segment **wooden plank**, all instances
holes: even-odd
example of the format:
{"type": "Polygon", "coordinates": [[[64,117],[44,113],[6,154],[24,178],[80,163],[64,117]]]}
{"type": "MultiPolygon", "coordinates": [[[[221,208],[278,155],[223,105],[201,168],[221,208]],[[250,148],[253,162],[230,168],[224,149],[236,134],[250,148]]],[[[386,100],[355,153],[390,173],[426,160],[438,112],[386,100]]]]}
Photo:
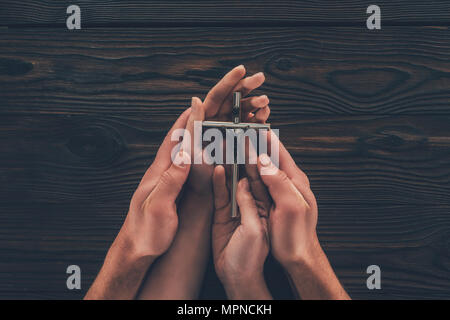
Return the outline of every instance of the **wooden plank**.
{"type": "Polygon", "coordinates": [[[370,33],[360,28],[304,28],[264,29],[242,28],[237,35],[234,28],[198,28],[86,30],[74,33],[58,30],[0,30],[0,112],[73,113],[139,113],[148,112],[164,114],[178,112],[189,103],[191,95],[204,96],[223,74],[231,68],[243,62],[250,73],[264,70],[267,80],[261,91],[269,95],[272,105],[281,113],[297,116],[308,114],[450,114],[450,33],[448,28],[408,27],[391,27],[380,33],[370,33]]]}
{"type": "MultiPolygon", "coordinates": [[[[450,257],[449,253],[450,215],[450,206],[383,205],[371,206],[362,202],[357,205],[326,205],[320,207],[319,220],[319,236],[326,252],[340,279],[354,299],[385,299],[400,298],[411,299],[434,298],[450,299],[450,257]],[[366,288],[366,268],[373,264],[379,265],[382,271],[382,291],[371,291],[366,288]]],[[[100,204],[93,201],[89,204],[70,203],[62,204],[50,204],[25,201],[13,206],[0,205],[0,217],[2,224],[0,231],[0,249],[2,253],[0,260],[0,298],[81,298],[88,289],[100,267],[107,250],[114,238],[126,214],[126,206],[100,204]],[[82,291],[68,291],[65,285],[67,265],[78,264],[82,270],[82,291]]],[[[266,266],[267,280],[276,298],[292,298],[282,270],[271,259],[266,266]]],[[[214,273],[211,260],[201,296],[205,298],[224,298],[220,283],[214,273]]]]}
{"type": "MultiPolygon", "coordinates": [[[[241,26],[258,25],[265,26],[272,25],[276,26],[283,25],[335,25],[350,24],[364,26],[367,18],[366,9],[373,2],[356,0],[343,0],[338,3],[324,0],[312,1],[259,1],[255,0],[239,1],[233,0],[215,1],[137,1],[101,0],[79,0],[75,2],[82,9],[82,26],[128,26],[213,25],[241,26]]],[[[379,0],[375,3],[381,8],[383,25],[402,24],[408,25],[429,24],[448,24],[450,20],[450,3],[445,0],[434,0],[430,1],[410,0],[379,0]]],[[[0,24],[9,26],[40,25],[54,25],[60,27],[65,27],[66,9],[73,1],[28,0],[23,1],[3,0],[0,12],[0,24]]]]}
{"type": "MultiPolygon", "coordinates": [[[[281,138],[297,162],[310,177],[313,190],[319,195],[319,202],[325,204],[338,203],[376,205],[381,204],[414,204],[419,206],[437,204],[450,205],[450,116],[310,116],[299,119],[281,115],[274,109],[271,121],[274,128],[279,128],[281,138]]],[[[168,129],[176,117],[147,112],[136,116],[52,115],[3,115],[0,119],[0,145],[2,152],[0,163],[0,182],[5,188],[0,194],[0,202],[16,203],[24,200],[54,203],[78,202],[85,203],[93,202],[127,204],[142,175],[151,162],[168,129]]]]}
{"type": "MultiPolygon", "coordinates": [[[[170,126],[194,93],[202,97],[224,72],[233,66],[244,62],[250,72],[265,71],[268,80],[260,92],[269,94],[272,108],[271,123],[281,130],[281,139],[310,178],[320,209],[319,236],[337,274],[353,298],[409,298],[450,298],[450,236],[450,119],[449,34],[447,28],[400,27],[384,29],[382,33],[368,33],[362,28],[329,28],[242,28],[238,35],[233,28],[203,28],[84,30],[77,34],[53,29],[0,30],[0,222],[0,298],[81,298],[93,280],[108,248],[123,221],[131,195],[170,126]],[[70,263],[82,266],[82,292],[67,291],[65,269],[70,263]],[[365,268],[375,263],[382,268],[382,291],[367,291],[365,268]]],[[[291,298],[280,267],[270,260],[266,267],[270,287],[277,298],[291,298]]],[[[202,298],[223,298],[223,292],[210,261],[202,298]]]]}

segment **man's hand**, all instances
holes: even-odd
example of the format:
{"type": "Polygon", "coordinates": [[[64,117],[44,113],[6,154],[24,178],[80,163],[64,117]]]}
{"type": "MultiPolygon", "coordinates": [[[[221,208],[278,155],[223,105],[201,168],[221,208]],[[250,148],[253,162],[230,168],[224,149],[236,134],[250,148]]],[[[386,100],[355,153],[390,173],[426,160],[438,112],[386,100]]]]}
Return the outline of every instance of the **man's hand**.
{"type": "Polygon", "coordinates": [[[282,265],[287,266],[299,262],[308,263],[314,259],[314,251],[318,242],[316,231],[317,219],[318,215],[316,202],[314,196],[309,188],[309,183],[306,177],[300,173],[297,167],[288,170],[292,175],[292,179],[283,171],[275,167],[270,158],[265,153],[259,157],[259,166],[260,170],[271,170],[269,172],[274,174],[264,174],[261,171],[261,178],[266,186],[273,200],[273,205],[270,210],[270,220],[271,242],[273,255],[282,265]],[[299,185],[298,189],[294,183],[294,181],[299,185]],[[299,191],[300,187],[303,193],[299,191]]]}
{"type": "Polygon", "coordinates": [[[178,221],[177,210],[175,202],[189,174],[190,162],[190,157],[185,151],[180,151],[169,168],[157,177],[157,173],[154,172],[149,175],[146,180],[141,182],[132,199],[130,209],[121,231],[121,236],[126,237],[128,242],[132,245],[131,250],[137,257],[150,257],[155,258],[161,255],[168,249],[174,238],[177,229],[178,221]]]}
{"type": "Polygon", "coordinates": [[[258,168],[262,180],[267,187],[273,201],[269,215],[269,226],[272,252],[274,256],[286,269],[298,292],[303,299],[348,299],[349,297],[339,282],[330,265],[327,258],[320,245],[316,231],[318,212],[317,204],[306,175],[298,168],[288,152],[275,135],[271,133],[270,138],[271,143],[278,143],[279,149],[280,168],[276,167],[268,156],[264,154],[258,157],[258,168]]]}
{"type": "Polygon", "coordinates": [[[189,109],[181,115],[167,135],[157,154],[154,162],[145,174],[132,198],[128,214],[119,233],[107,254],[104,264],[99,274],[84,299],[130,299],[134,297],[148,268],[156,258],[165,252],[172,243],[177,229],[178,219],[175,202],[188,176],[190,168],[190,155],[183,151],[179,151],[172,164],[171,151],[175,145],[170,138],[173,131],[179,128],[185,128],[191,110],[189,109]]]}
{"type": "Polygon", "coordinates": [[[213,252],[216,271],[225,288],[229,299],[267,299],[271,298],[264,279],[263,268],[269,249],[268,233],[266,216],[260,216],[256,202],[251,192],[247,178],[242,179],[238,184],[237,193],[237,202],[240,214],[240,220],[231,218],[231,207],[229,191],[227,187],[224,167],[216,166],[214,173],[213,180],[215,204],[215,213],[213,227],[213,252]]]}

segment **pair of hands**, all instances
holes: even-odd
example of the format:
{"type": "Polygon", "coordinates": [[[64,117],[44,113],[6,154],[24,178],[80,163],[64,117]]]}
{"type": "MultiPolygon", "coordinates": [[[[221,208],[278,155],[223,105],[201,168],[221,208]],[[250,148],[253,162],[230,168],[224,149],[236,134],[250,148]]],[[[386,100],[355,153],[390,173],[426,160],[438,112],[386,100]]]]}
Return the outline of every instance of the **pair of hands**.
{"type": "MultiPolygon", "coordinates": [[[[267,149],[272,151],[271,144],[275,144],[279,157],[278,167],[273,163],[267,154],[259,155],[256,166],[247,162],[245,166],[247,177],[241,180],[238,185],[236,197],[241,219],[231,218],[230,190],[227,185],[226,170],[221,166],[215,167],[213,175],[214,205],[215,211],[212,232],[213,253],[216,272],[223,284],[230,299],[268,299],[272,298],[264,279],[263,269],[270,247],[273,255],[284,268],[297,295],[304,299],[346,299],[350,298],[340,283],[319,243],[316,231],[318,216],[318,207],[307,176],[296,164],[282,143],[273,132],[269,132],[267,149]]],[[[255,152],[251,145],[247,143],[247,157],[254,156],[255,152]]]]}
{"type": "MultiPolygon", "coordinates": [[[[260,155],[257,165],[246,165],[247,177],[238,182],[237,201],[241,219],[231,219],[230,193],[227,183],[225,168],[221,166],[214,167],[206,164],[190,164],[194,156],[193,140],[183,139],[181,151],[177,152],[173,161],[171,155],[178,142],[171,140],[172,133],[179,129],[186,129],[194,136],[194,121],[212,120],[229,121],[231,113],[232,92],[242,91],[242,116],[244,122],[265,122],[270,113],[268,96],[245,97],[253,90],[261,86],[265,79],[261,72],[244,79],[245,67],[239,66],[228,73],[208,94],[203,102],[198,98],[192,98],[192,105],[177,120],[167,135],[159,150],[153,163],[142,179],[131,201],[127,217],[105,260],[103,267],[85,298],[135,298],[147,271],[156,259],[165,253],[163,257],[183,254],[193,248],[174,248],[175,238],[180,236],[179,242],[190,241],[189,231],[186,226],[179,225],[180,219],[191,220],[191,228],[197,219],[206,219],[194,212],[187,216],[180,214],[183,208],[179,208],[180,198],[191,200],[199,206],[198,212],[214,215],[212,225],[212,244],[216,272],[224,285],[229,299],[271,299],[264,280],[263,271],[264,262],[271,247],[274,256],[286,269],[298,293],[304,298],[347,298],[319,245],[316,233],[317,215],[317,205],[306,176],[297,166],[285,148],[274,134],[269,134],[269,143],[277,142],[279,146],[279,168],[272,163],[267,155],[260,155]],[[270,169],[271,175],[260,174],[264,168],[270,169]]],[[[172,264],[169,257],[166,265],[162,262],[161,271],[172,264]]],[[[191,243],[200,247],[201,241],[191,243]]]]}

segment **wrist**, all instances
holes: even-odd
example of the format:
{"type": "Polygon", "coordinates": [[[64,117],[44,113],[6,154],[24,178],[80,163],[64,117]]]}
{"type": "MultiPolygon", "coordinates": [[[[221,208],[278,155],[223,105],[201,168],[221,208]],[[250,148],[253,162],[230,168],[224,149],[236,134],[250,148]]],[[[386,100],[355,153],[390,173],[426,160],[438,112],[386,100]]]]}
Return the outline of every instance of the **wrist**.
{"type": "Polygon", "coordinates": [[[128,233],[126,228],[121,230],[108,251],[108,255],[114,256],[118,260],[120,260],[124,263],[132,265],[139,262],[139,264],[146,264],[150,265],[159,255],[154,253],[145,246],[140,245],[133,236],[128,233]]]}
{"type": "Polygon", "coordinates": [[[268,290],[264,277],[263,273],[257,273],[249,277],[235,278],[232,280],[228,280],[222,281],[227,295],[230,300],[259,300],[270,299],[272,298],[268,290]]]}
{"type": "Polygon", "coordinates": [[[108,251],[102,267],[96,279],[87,293],[84,299],[100,299],[104,300],[115,299],[130,299],[134,298],[139,287],[148,269],[153,262],[155,258],[147,256],[138,256],[133,250],[129,250],[130,244],[126,242],[124,236],[119,233],[108,251]]]}
{"type": "Polygon", "coordinates": [[[295,287],[297,292],[302,299],[312,299],[316,300],[321,299],[349,299],[349,297],[340,283],[330,264],[326,255],[322,249],[318,241],[315,241],[308,250],[308,254],[301,258],[285,266],[285,268],[295,287]]]}
{"type": "Polygon", "coordinates": [[[299,254],[294,255],[287,259],[281,262],[281,263],[288,273],[299,272],[304,272],[309,270],[313,270],[315,265],[321,260],[324,254],[317,237],[315,233],[314,235],[309,243],[303,247],[302,252],[299,254]]]}
{"type": "Polygon", "coordinates": [[[193,228],[190,230],[202,230],[207,228],[209,231],[212,220],[214,209],[214,205],[213,198],[212,194],[200,194],[195,192],[191,190],[187,190],[179,204],[179,229],[186,228],[193,228]]]}
{"type": "Polygon", "coordinates": [[[210,177],[206,179],[203,177],[198,177],[198,179],[195,179],[191,177],[189,177],[187,183],[187,187],[185,191],[189,193],[190,197],[196,197],[201,198],[206,200],[207,199],[213,202],[213,189],[211,177],[210,177]]]}

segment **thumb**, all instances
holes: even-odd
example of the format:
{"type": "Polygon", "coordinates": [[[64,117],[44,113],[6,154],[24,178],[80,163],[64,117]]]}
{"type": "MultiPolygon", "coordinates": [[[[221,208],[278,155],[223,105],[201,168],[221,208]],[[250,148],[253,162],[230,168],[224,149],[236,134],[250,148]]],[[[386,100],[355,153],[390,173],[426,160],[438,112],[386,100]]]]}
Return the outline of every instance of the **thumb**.
{"type": "Polygon", "coordinates": [[[243,178],[239,183],[237,189],[237,203],[239,207],[239,211],[241,215],[241,225],[257,226],[260,222],[258,210],[256,203],[250,191],[249,183],[247,178],[243,178]]]}
{"type": "Polygon", "coordinates": [[[225,223],[231,220],[230,207],[230,197],[228,189],[226,183],[226,176],[224,166],[219,165],[214,169],[213,178],[213,186],[214,196],[215,212],[214,219],[215,223],[225,223]]]}
{"type": "Polygon", "coordinates": [[[298,197],[304,200],[301,194],[291,181],[284,171],[281,170],[274,165],[270,158],[267,154],[261,154],[258,159],[258,170],[260,173],[261,178],[263,182],[267,187],[272,198],[276,206],[283,204],[290,203],[294,200],[293,196],[298,197]]]}
{"type": "Polygon", "coordinates": [[[151,195],[153,199],[163,199],[167,200],[171,203],[174,203],[184,184],[189,174],[190,169],[191,161],[189,154],[181,150],[176,156],[168,170],[165,171],[161,176],[151,195]]]}
{"type": "MultiPolygon", "coordinates": [[[[183,138],[182,147],[181,149],[184,150],[192,156],[190,157],[201,157],[201,152],[198,154],[194,154],[194,152],[200,152],[197,150],[202,150],[202,143],[201,139],[193,139],[196,137],[201,137],[202,135],[201,126],[195,124],[204,120],[205,114],[204,108],[201,100],[197,97],[192,97],[191,104],[191,113],[189,117],[186,125],[186,129],[188,134],[189,139],[183,138]]],[[[198,162],[194,161],[196,163],[198,162]]]]}

